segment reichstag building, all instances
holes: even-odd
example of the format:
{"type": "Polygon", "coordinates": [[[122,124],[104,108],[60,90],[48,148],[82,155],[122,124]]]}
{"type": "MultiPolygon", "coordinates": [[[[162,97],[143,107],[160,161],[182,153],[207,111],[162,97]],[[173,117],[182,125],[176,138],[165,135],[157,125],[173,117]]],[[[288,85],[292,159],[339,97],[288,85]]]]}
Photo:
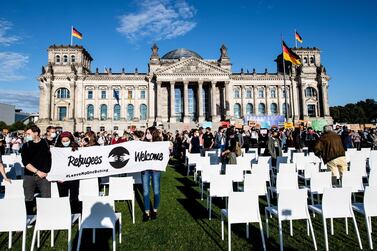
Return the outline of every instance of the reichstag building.
{"type": "Polygon", "coordinates": [[[304,48],[292,49],[301,57],[302,65],[298,67],[292,66],[288,61],[286,65],[285,86],[281,54],[276,59],[277,70],[273,73],[267,71],[258,73],[254,70],[233,72],[231,60],[226,47],[221,45],[218,60],[204,59],[197,53],[186,49],[173,50],[160,57],[158,45],[153,45],[148,66],[148,72],[142,73],[136,69],[131,72],[123,70],[114,73],[110,67],[101,72],[90,68],[93,59],[87,50],[81,46],[53,45],[48,48],[48,64],[42,67],[42,74],[38,77],[40,92],[39,117],[39,126],[43,129],[49,125],[61,126],[64,130],[77,131],[108,131],[128,129],[132,127],[143,128],[154,124],[161,125],[168,129],[178,129],[185,125],[192,127],[204,121],[211,121],[215,127],[222,120],[241,121],[249,115],[262,116],[284,115],[291,121],[321,119],[331,120],[329,113],[328,90],[329,77],[321,62],[319,48],[304,48]]]}

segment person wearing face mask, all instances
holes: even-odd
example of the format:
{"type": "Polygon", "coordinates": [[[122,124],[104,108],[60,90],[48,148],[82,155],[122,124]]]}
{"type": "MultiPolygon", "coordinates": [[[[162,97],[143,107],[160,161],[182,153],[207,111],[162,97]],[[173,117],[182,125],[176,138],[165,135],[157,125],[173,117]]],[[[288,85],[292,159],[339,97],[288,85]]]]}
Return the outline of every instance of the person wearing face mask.
{"type": "MultiPolygon", "coordinates": [[[[160,200],[160,180],[161,172],[153,170],[146,170],[141,173],[142,182],[143,190],[144,204],[144,208],[143,221],[145,222],[151,219],[157,219],[157,211],[159,206],[160,200]],[[150,200],[150,180],[152,180],[152,185],[154,196],[153,211],[150,210],[151,205],[150,200]]],[[[145,135],[144,141],[149,142],[162,141],[161,134],[157,128],[152,126],[147,129],[145,135]]]]}
{"type": "Polygon", "coordinates": [[[200,140],[199,136],[199,132],[198,130],[194,130],[193,135],[190,141],[189,150],[190,153],[200,153],[201,151],[200,140]]]}
{"type": "Polygon", "coordinates": [[[278,156],[282,156],[281,144],[280,144],[278,131],[274,129],[268,134],[267,145],[266,150],[265,148],[264,156],[271,156],[271,160],[272,166],[276,166],[276,161],[278,156]]]}
{"type": "Polygon", "coordinates": [[[21,155],[23,164],[25,166],[23,183],[26,206],[27,211],[28,215],[32,215],[34,206],[34,198],[35,188],[38,187],[40,194],[42,198],[51,198],[51,189],[50,182],[46,178],[51,168],[51,163],[52,161],[51,156],[50,147],[45,139],[41,139],[40,134],[40,129],[36,125],[32,125],[26,130],[24,138],[25,142],[22,147],[21,155]]]}
{"type": "Polygon", "coordinates": [[[56,138],[57,134],[56,133],[56,128],[52,126],[48,126],[46,129],[46,139],[47,143],[51,146],[54,146],[56,142],[56,138]]]}
{"type": "MultiPolygon", "coordinates": [[[[78,197],[79,193],[79,180],[71,180],[73,181],[57,182],[59,194],[60,197],[69,197],[70,198],[71,210],[72,213],[81,213],[81,204],[78,197]]],[[[73,152],[74,151],[78,149],[78,145],[75,141],[74,137],[71,133],[66,131],[61,133],[58,138],[55,147],[67,148],[71,148],[73,152]]]]}

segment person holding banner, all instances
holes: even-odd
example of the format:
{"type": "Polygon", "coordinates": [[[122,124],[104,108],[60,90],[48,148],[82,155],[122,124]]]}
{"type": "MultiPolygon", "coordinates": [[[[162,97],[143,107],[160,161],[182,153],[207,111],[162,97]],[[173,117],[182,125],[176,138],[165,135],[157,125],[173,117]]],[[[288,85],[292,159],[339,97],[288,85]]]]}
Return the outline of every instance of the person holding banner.
{"type": "MultiPolygon", "coordinates": [[[[59,180],[57,184],[58,186],[59,196],[62,197],[67,197],[69,196],[72,214],[79,213],[81,213],[81,207],[80,202],[78,197],[79,195],[79,180],[72,180],[70,181],[61,182],[59,180]]],[[[61,133],[58,138],[55,147],[68,147],[72,149],[72,151],[76,151],[78,149],[78,145],[75,141],[74,137],[73,136],[70,132],[64,131],[66,132],[61,133]]]]}
{"type": "MultiPolygon", "coordinates": [[[[143,190],[144,204],[144,208],[143,221],[145,222],[151,219],[157,219],[157,211],[159,206],[160,200],[160,180],[161,172],[153,170],[146,170],[141,173],[142,182],[143,190]],[[154,195],[154,203],[152,212],[150,209],[150,183],[152,179],[152,187],[154,195]]],[[[162,141],[162,133],[155,127],[153,126],[146,129],[144,141],[151,142],[162,141]]]]}
{"type": "Polygon", "coordinates": [[[41,139],[40,134],[40,128],[35,125],[32,125],[26,130],[25,135],[25,144],[23,144],[21,155],[23,164],[25,166],[23,183],[26,207],[28,215],[32,215],[34,206],[34,198],[35,188],[38,187],[40,194],[42,198],[51,198],[51,187],[50,183],[46,178],[51,168],[52,158],[49,145],[45,139],[41,139]]]}
{"type": "Polygon", "coordinates": [[[11,180],[7,178],[4,166],[3,167],[2,156],[0,153],[0,173],[2,176],[4,181],[9,182],[7,183],[11,183],[11,180]]]}

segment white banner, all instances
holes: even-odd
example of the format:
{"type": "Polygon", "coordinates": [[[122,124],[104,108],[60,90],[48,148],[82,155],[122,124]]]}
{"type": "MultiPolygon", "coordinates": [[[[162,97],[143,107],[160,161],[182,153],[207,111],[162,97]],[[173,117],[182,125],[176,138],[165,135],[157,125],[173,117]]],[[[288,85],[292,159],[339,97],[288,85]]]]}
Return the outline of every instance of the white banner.
{"type": "Polygon", "coordinates": [[[169,142],[165,141],[155,142],[132,141],[119,144],[104,146],[96,146],[80,148],[73,152],[71,148],[51,148],[52,158],[52,167],[46,178],[50,181],[63,181],[84,179],[107,176],[125,173],[140,172],[146,170],[150,170],[165,171],[169,158],[169,142]]]}

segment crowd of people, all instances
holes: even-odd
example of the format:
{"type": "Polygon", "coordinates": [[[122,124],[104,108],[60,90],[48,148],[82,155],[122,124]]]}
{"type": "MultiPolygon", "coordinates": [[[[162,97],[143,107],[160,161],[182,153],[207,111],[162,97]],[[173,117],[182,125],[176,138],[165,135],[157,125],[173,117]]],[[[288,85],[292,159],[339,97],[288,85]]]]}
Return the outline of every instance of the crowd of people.
{"type": "MultiPolygon", "coordinates": [[[[27,212],[32,215],[35,207],[34,193],[37,187],[41,197],[51,197],[51,184],[46,178],[51,168],[51,147],[68,147],[75,151],[81,147],[112,145],[134,140],[139,140],[151,142],[156,141],[170,141],[172,156],[184,163],[187,152],[204,154],[205,151],[217,149],[220,153],[222,163],[235,164],[238,156],[242,154],[242,147],[247,153],[250,148],[257,148],[259,155],[271,156],[273,166],[277,158],[290,147],[294,147],[297,152],[302,152],[305,147],[311,152],[322,158],[324,162],[333,173],[333,175],[337,180],[345,169],[347,164],[344,157],[347,148],[355,148],[368,147],[376,149],[377,145],[377,131],[373,129],[355,132],[345,126],[339,127],[326,126],[323,132],[319,132],[302,124],[294,129],[275,128],[265,129],[252,128],[245,130],[231,126],[226,128],[220,126],[215,132],[209,127],[205,128],[201,127],[189,130],[170,132],[153,127],[149,127],[144,131],[139,130],[109,133],[105,132],[74,132],[60,131],[50,125],[43,135],[39,128],[34,125],[27,128],[23,134],[13,133],[0,134],[0,172],[6,182],[12,182],[6,176],[1,159],[1,155],[10,154],[21,154],[24,167],[24,189],[27,212]]],[[[160,171],[147,170],[141,173],[144,202],[143,222],[157,217],[160,200],[160,171]],[[154,196],[154,202],[151,208],[150,185],[151,183],[154,196]]],[[[81,211],[81,206],[78,198],[79,188],[79,180],[58,182],[58,188],[60,196],[70,196],[72,212],[76,213],[81,211]]]]}

